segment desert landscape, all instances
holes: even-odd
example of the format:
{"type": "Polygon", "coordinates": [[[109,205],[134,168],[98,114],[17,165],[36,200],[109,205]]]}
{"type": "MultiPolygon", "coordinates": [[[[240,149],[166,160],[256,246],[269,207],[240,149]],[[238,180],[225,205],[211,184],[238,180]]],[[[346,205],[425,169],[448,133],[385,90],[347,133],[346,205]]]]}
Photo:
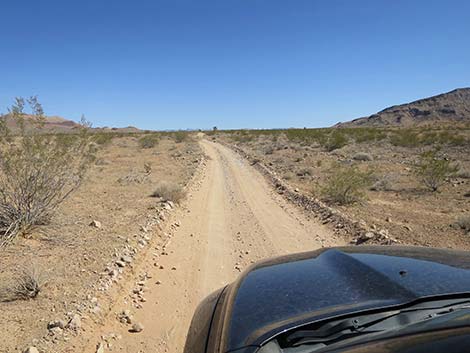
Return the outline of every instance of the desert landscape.
{"type": "Polygon", "coordinates": [[[38,105],[32,115],[14,109],[2,118],[7,133],[3,137],[4,159],[3,170],[3,206],[20,199],[6,191],[35,187],[25,209],[17,205],[18,212],[29,213],[31,220],[21,217],[21,225],[3,230],[0,266],[2,329],[1,352],[182,352],[190,319],[199,301],[214,290],[233,280],[250,265],[264,258],[325,247],[352,244],[414,245],[469,250],[470,210],[470,89],[450,93],[419,102],[429,121],[416,112],[415,102],[401,106],[385,119],[373,116],[370,126],[361,120],[321,129],[232,130],[158,132],[92,128],[88,125],[44,116],[38,105]],[[58,194],[72,184],[72,190],[39,222],[33,216],[34,207],[48,208],[52,201],[36,204],[35,200],[53,185],[58,194]],[[79,184],[65,171],[82,165],[70,151],[87,155],[86,170],[79,184]],[[60,146],[61,155],[69,156],[62,163],[49,161],[60,146]],[[24,161],[34,161],[35,175],[22,168],[24,161]],[[75,145],[83,133],[87,148],[79,151],[75,145]],[[404,113],[417,115],[419,121],[413,125],[413,118],[399,119],[404,113]],[[50,176],[52,166],[61,173],[50,176]],[[17,179],[8,178],[13,170],[17,179]]]}

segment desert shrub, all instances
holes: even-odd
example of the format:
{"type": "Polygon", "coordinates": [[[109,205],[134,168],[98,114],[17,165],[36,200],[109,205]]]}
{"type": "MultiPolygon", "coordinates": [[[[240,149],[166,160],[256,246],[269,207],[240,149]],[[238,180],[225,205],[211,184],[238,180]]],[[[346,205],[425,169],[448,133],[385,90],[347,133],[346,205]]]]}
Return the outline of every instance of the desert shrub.
{"type": "Polygon", "coordinates": [[[326,144],[331,131],[330,129],[288,129],[283,131],[287,139],[292,142],[298,142],[307,145],[317,143],[322,146],[326,144]]]}
{"type": "Polygon", "coordinates": [[[373,157],[368,153],[363,152],[359,152],[355,154],[354,154],[352,158],[355,160],[360,161],[372,161],[373,159],[373,157]]]}
{"type": "Polygon", "coordinates": [[[309,167],[307,167],[299,169],[296,173],[297,176],[302,176],[300,177],[307,176],[312,176],[314,175],[314,171],[313,168],[309,167]]]}
{"type": "Polygon", "coordinates": [[[153,148],[158,144],[159,140],[159,138],[157,134],[147,134],[139,138],[138,142],[140,147],[144,149],[148,149],[153,148]]]}
{"type": "Polygon", "coordinates": [[[455,173],[455,177],[465,179],[470,179],[470,171],[468,170],[459,170],[459,171],[455,173]]]}
{"type": "Polygon", "coordinates": [[[272,155],[274,152],[274,148],[270,147],[267,147],[263,149],[264,154],[267,155],[272,155]]]}
{"type": "Polygon", "coordinates": [[[414,173],[423,185],[433,191],[437,191],[440,186],[442,186],[446,179],[447,178],[453,175],[458,171],[458,167],[449,160],[438,155],[438,150],[432,150],[421,154],[419,162],[414,167],[414,173]]]}
{"type": "Polygon", "coordinates": [[[372,178],[372,173],[369,171],[362,171],[356,166],[342,166],[338,164],[334,164],[329,171],[330,175],[321,189],[321,192],[325,199],[330,202],[341,205],[346,205],[365,199],[365,189],[371,184],[372,178]]]}
{"type": "Polygon", "coordinates": [[[45,134],[43,129],[45,117],[41,106],[35,96],[27,100],[18,97],[7,118],[14,120],[17,127],[14,131],[6,126],[5,119],[1,119],[0,150],[0,245],[4,246],[19,235],[26,235],[39,225],[47,223],[55,210],[80,184],[86,170],[93,158],[93,152],[88,131],[89,125],[82,117],[81,127],[78,133],[72,134],[45,134]],[[26,101],[31,107],[32,115],[25,115],[24,110],[26,101]]]}
{"type": "Polygon", "coordinates": [[[255,136],[251,131],[247,130],[238,130],[230,135],[230,137],[234,142],[242,144],[245,143],[251,142],[254,140],[255,136]]]}
{"type": "Polygon", "coordinates": [[[171,182],[160,182],[157,186],[155,190],[152,194],[153,197],[159,197],[166,201],[170,201],[178,203],[185,197],[185,192],[181,186],[171,182]]]}
{"type": "Polygon", "coordinates": [[[294,174],[291,172],[287,172],[283,174],[283,178],[286,180],[290,180],[294,178],[294,174]]]}
{"type": "Polygon", "coordinates": [[[106,145],[110,143],[115,136],[115,134],[113,133],[94,133],[91,138],[93,142],[99,145],[106,145]]]}
{"type": "Polygon", "coordinates": [[[35,298],[40,293],[47,281],[44,273],[38,266],[32,265],[25,266],[15,271],[14,278],[10,283],[6,283],[0,290],[0,301],[26,300],[35,298]]]}
{"type": "Polygon", "coordinates": [[[190,133],[183,131],[177,131],[173,133],[173,137],[176,143],[180,143],[187,140],[188,138],[188,134],[190,133]]]}
{"type": "Polygon", "coordinates": [[[470,232],[470,215],[465,215],[467,216],[463,216],[458,219],[457,218],[456,224],[458,227],[466,231],[466,232],[470,232]]]}
{"type": "Polygon", "coordinates": [[[326,141],[323,145],[326,149],[326,150],[330,152],[339,148],[343,147],[348,144],[348,139],[345,135],[344,133],[339,130],[333,130],[330,135],[326,141]]]}
{"type": "Polygon", "coordinates": [[[344,129],[347,133],[354,141],[358,143],[373,142],[382,140],[386,138],[387,134],[385,130],[376,128],[352,128],[350,129],[344,129]]]}
{"type": "Polygon", "coordinates": [[[409,129],[400,129],[393,132],[390,137],[390,143],[393,145],[403,147],[416,147],[420,145],[419,134],[415,131],[413,131],[409,129]]]}
{"type": "Polygon", "coordinates": [[[396,182],[396,176],[395,176],[391,174],[385,174],[381,175],[375,176],[373,178],[373,182],[370,188],[370,190],[375,191],[393,191],[394,189],[394,185],[396,182]]]}

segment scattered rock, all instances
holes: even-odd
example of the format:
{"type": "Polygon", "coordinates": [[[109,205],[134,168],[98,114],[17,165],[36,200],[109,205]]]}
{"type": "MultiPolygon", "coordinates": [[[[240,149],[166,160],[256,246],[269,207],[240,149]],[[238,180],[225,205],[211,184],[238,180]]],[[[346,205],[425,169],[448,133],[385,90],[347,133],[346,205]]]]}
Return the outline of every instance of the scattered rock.
{"type": "Polygon", "coordinates": [[[89,225],[98,229],[101,229],[102,227],[102,226],[101,222],[97,221],[98,220],[93,220],[89,225]]]}
{"type": "Polygon", "coordinates": [[[66,323],[62,320],[53,320],[55,321],[51,321],[47,324],[47,328],[50,330],[59,327],[57,328],[64,329],[66,325],[66,323]]]}
{"type": "Polygon", "coordinates": [[[76,314],[74,314],[72,318],[67,325],[67,329],[68,328],[75,331],[79,330],[81,327],[81,319],[80,315],[76,314]]]}
{"type": "Polygon", "coordinates": [[[39,353],[39,351],[36,347],[32,346],[30,347],[29,347],[22,352],[24,353],[39,353]]]}
{"type": "Polygon", "coordinates": [[[53,327],[49,329],[49,332],[53,334],[54,335],[59,335],[63,333],[63,329],[59,327],[53,327]]]}
{"type": "Polygon", "coordinates": [[[120,260],[118,260],[115,262],[117,266],[121,267],[125,267],[126,263],[120,260]]]}
{"type": "Polygon", "coordinates": [[[131,324],[133,319],[132,314],[131,316],[130,310],[123,310],[118,316],[120,322],[126,324],[131,324]]]}
{"type": "Polygon", "coordinates": [[[96,353],[104,353],[104,347],[103,343],[99,343],[97,346],[96,353]]]}
{"type": "Polygon", "coordinates": [[[126,263],[130,263],[134,260],[133,259],[132,257],[127,255],[123,255],[122,257],[121,255],[121,261],[122,261],[126,263]]]}
{"type": "Polygon", "coordinates": [[[129,331],[134,333],[138,333],[143,331],[144,327],[141,323],[135,322],[137,323],[134,323],[129,331]]]}

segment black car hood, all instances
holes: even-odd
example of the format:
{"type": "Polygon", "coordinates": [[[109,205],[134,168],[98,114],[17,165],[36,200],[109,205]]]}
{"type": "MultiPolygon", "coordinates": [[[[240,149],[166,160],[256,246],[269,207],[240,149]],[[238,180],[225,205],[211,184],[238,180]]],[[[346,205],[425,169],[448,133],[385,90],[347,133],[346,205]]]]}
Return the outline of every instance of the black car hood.
{"type": "Polygon", "coordinates": [[[243,274],[238,281],[229,286],[225,307],[227,312],[225,317],[224,330],[226,334],[222,343],[225,352],[248,346],[257,346],[284,330],[308,323],[354,312],[408,304],[422,298],[461,294],[470,294],[470,254],[465,252],[409,247],[348,247],[327,249],[274,259],[254,266],[243,274]]]}

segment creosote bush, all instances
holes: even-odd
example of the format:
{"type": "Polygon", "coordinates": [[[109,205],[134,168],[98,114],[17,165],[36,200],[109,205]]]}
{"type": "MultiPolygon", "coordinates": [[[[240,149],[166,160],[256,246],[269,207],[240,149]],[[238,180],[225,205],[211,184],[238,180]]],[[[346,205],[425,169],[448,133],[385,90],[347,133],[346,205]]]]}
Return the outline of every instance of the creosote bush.
{"type": "Polygon", "coordinates": [[[438,155],[438,150],[432,150],[421,154],[419,162],[414,167],[414,173],[423,185],[434,192],[438,190],[440,186],[442,186],[447,178],[454,175],[458,171],[458,167],[449,160],[443,157],[438,155]]]}
{"type": "Polygon", "coordinates": [[[321,193],[326,200],[332,203],[343,205],[351,204],[355,202],[363,200],[365,197],[365,190],[372,182],[372,171],[362,171],[356,166],[342,166],[338,164],[333,164],[329,171],[330,176],[327,179],[324,185],[321,189],[321,193]]]}
{"type": "Polygon", "coordinates": [[[188,134],[190,133],[183,131],[177,131],[173,133],[173,137],[176,143],[180,143],[187,140],[189,135],[188,134]]]}
{"type": "Polygon", "coordinates": [[[154,134],[149,134],[142,136],[138,141],[140,147],[143,148],[148,149],[153,148],[158,144],[159,140],[159,139],[158,135],[154,134]]]}
{"type": "Polygon", "coordinates": [[[93,146],[90,142],[89,125],[82,116],[81,127],[77,133],[63,134],[47,134],[44,128],[45,118],[41,105],[34,96],[27,100],[17,98],[9,113],[0,119],[0,246],[5,246],[19,235],[27,235],[39,225],[48,223],[52,214],[56,209],[80,184],[86,170],[93,158],[93,146]],[[27,102],[30,106],[32,114],[23,113],[27,102]]]}
{"type": "Polygon", "coordinates": [[[327,151],[331,152],[332,151],[343,147],[347,145],[348,143],[348,139],[345,135],[344,133],[339,130],[333,130],[324,145],[327,151]]]}
{"type": "Polygon", "coordinates": [[[152,194],[153,197],[159,197],[166,201],[171,201],[175,203],[179,203],[185,196],[186,193],[180,185],[170,182],[160,182],[157,186],[155,190],[152,194]]]}

